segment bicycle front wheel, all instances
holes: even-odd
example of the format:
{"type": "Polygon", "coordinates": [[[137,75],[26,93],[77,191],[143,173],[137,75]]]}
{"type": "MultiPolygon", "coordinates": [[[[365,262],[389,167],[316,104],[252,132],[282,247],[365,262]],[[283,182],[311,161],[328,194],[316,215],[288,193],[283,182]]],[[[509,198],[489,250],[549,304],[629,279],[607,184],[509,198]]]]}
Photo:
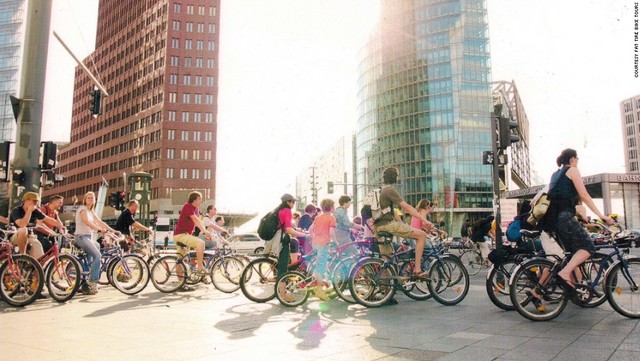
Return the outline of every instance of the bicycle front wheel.
{"type": "Polygon", "coordinates": [[[186,280],[187,271],[183,263],[174,255],[166,255],[156,260],[151,270],[151,280],[154,286],[161,292],[166,293],[170,293],[174,292],[180,288],[185,284],[186,280]]]}
{"type": "Polygon", "coordinates": [[[484,261],[479,251],[473,250],[467,250],[460,255],[459,258],[462,263],[466,269],[469,275],[474,275],[478,274],[483,266],[484,261]]]}
{"type": "Polygon", "coordinates": [[[516,265],[513,261],[508,261],[498,266],[493,265],[487,276],[486,283],[486,291],[492,303],[499,308],[507,311],[511,311],[515,309],[511,302],[509,291],[509,280],[512,272],[516,265]]]}
{"type": "Polygon", "coordinates": [[[222,292],[227,293],[231,293],[237,291],[240,287],[240,279],[245,266],[243,262],[239,259],[234,257],[228,257],[224,256],[215,262],[212,267],[212,282],[215,287],[222,292]]]}
{"type": "Polygon", "coordinates": [[[343,259],[336,263],[331,272],[331,278],[333,286],[334,292],[343,300],[349,303],[357,303],[351,294],[349,285],[350,281],[349,277],[351,269],[356,263],[356,259],[352,257],[348,257],[343,259]]]}
{"type": "Polygon", "coordinates": [[[57,265],[55,261],[50,264],[46,276],[46,283],[49,294],[56,302],[66,302],[74,296],[80,286],[81,274],[81,267],[78,261],[72,256],[66,254],[58,255],[57,265]]]}
{"type": "Polygon", "coordinates": [[[409,280],[413,273],[415,262],[414,260],[404,262],[400,268],[400,276],[406,277],[405,281],[401,282],[400,286],[404,294],[410,298],[418,301],[430,299],[432,296],[429,290],[427,281],[415,279],[417,280],[409,280]]]}
{"type": "Polygon", "coordinates": [[[134,295],[142,291],[147,285],[149,281],[149,276],[150,272],[147,264],[142,257],[132,254],[124,256],[114,264],[114,265],[111,269],[111,278],[116,289],[127,295],[134,295]]]}
{"type": "Polygon", "coordinates": [[[277,282],[275,288],[276,292],[276,296],[282,305],[289,307],[296,307],[303,304],[309,298],[309,292],[307,288],[308,281],[302,273],[294,271],[289,271],[282,276],[277,282]]]}
{"type": "Polygon", "coordinates": [[[437,302],[448,306],[457,304],[465,298],[469,289],[469,274],[458,257],[451,255],[444,255],[433,260],[429,266],[428,275],[429,282],[428,285],[430,293],[437,302]]]}
{"type": "Polygon", "coordinates": [[[609,272],[605,281],[605,289],[608,301],[613,309],[622,315],[631,318],[640,318],[640,259],[633,258],[618,262],[614,264],[609,272]],[[625,262],[627,267],[622,263],[625,262]]]}
{"type": "Polygon", "coordinates": [[[26,255],[12,255],[13,259],[4,261],[0,268],[0,279],[2,283],[0,287],[0,296],[4,301],[13,306],[22,307],[34,302],[41,293],[44,283],[44,276],[42,268],[38,262],[30,256],[26,255]]]}
{"type": "Polygon", "coordinates": [[[543,321],[550,320],[558,316],[566,306],[568,300],[562,287],[551,275],[551,270],[554,263],[546,259],[532,259],[519,266],[514,272],[510,280],[509,291],[512,303],[516,310],[524,317],[533,321],[543,321]],[[541,299],[535,298],[532,292],[535,292],[541,299]]]}
{"type": "Polygon", "coordinates": [[[277,262],[274,258],[257,258],[252,261],[244,268],[240,281],[240,288],[245,297],[254,302],[261,303],[267,302],[276,297],[275,293],[275,289],[277,270],[277,262]]]}
{"type": "Polygon", "coordinates": [[[353,268],[350,277],[350,286],[351,294],[354,298],[356,302],[367,307],[378,307],[383,305],[394,296],[396,289],[396,272],[394,268],[386,264],[383,260],[376,258],[365,259],[357,263],[353,268]]]}

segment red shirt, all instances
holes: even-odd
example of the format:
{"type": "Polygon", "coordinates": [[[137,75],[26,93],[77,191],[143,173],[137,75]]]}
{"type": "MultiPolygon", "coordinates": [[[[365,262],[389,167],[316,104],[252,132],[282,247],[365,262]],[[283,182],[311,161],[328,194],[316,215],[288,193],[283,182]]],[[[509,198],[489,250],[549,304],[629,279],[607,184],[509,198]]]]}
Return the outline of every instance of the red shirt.
{"type": "Polygon", "coordinates": [[[190,203],[186,202],[184,205],[180,213],[179,218],[173,233],[174,235],[187,234],[192,234],[195,228],[195,224],[191,218],[192,214],[199,217],[199,210],[190,203]]]}
{"type": "MultiPolygon", "coordinates": [[[[57,220],[58,219],[57,212],[54,210],[49,209],[48,205],[50,203],[43,205],[39,208],[42,213],[52,218],[57,220]]],[[[40,233],[48,236],[49,234],[40,228],[36,228],[35,230],[40,233]]],[[[55,227],[50,227],[47,225],[48,227],[53,229],[54,231],[57,230],[55,227]]]]}
{"type": "Polygon", "coordinates": [[[280,224],[280,226],[284,225],[284,230],[285,232],[287,228],[292,228],[292,213],[290,207],[286,207],[281,210],[278,213],[280,224]]]}

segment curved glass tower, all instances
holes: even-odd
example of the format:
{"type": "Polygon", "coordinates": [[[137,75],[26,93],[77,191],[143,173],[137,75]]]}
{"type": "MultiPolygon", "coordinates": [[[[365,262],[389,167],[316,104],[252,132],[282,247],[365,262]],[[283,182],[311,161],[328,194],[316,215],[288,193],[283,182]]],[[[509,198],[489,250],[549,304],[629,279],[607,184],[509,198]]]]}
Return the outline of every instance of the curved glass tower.
{"type": "MultiPolygon", "coordinates": [[[[445,221],[447,230],[456,232],[463,218],[477,218],[492,211],[492,188],[491,167],[482,163],[481,152],[491,150],[490,113],[493,109],[492,98],[486,1],[382,0],[380,22],[361,53],[359,85],[359,115],[356,139],[356,170],[359,184],[380,184],[382,170],[387,166],[397,166],[400,172],[400,191],[406,201],[415,206],[420,199],[426,198],[437,203],[436,221],[445,221]]],[[[365,194],[368,187],[359,187],[358,194],[365,194]]]]}

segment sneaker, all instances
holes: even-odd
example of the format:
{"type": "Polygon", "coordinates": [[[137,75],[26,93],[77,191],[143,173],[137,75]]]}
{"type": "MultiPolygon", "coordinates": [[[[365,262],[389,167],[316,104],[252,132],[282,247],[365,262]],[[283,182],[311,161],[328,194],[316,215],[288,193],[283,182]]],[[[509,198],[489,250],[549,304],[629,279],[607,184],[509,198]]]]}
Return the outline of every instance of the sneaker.
{"type": "Polygon", "coordinates": [[[185,284],[176,291],[179,292],[190,292],[195,290],[196,289],[192,287],[185,284]]]}
{"type": "Polygon", "coordinates": [[[85,295],[94,295],[98,293],[97,284],[96,282],[88,282],[88,287],[84,292],[85,295]]]}
{"type": "Polygon", "coordinates": [[[321,300],[327,302],[325,301],[330,301],[330,299],[324,291],[325,290],[320,289],[316,289],[315,294],[315,296],[321,300]]]}

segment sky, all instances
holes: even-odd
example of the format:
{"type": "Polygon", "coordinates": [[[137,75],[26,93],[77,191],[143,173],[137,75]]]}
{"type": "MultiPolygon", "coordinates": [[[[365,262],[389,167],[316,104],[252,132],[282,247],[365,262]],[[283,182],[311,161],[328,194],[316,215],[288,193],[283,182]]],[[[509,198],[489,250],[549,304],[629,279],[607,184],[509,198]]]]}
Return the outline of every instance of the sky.
{"type": "MultiPolygon", "coordinates": [[[[378,0],[223,0],[220,11],[220,64],[218,124],[217,207],[223,211],[261,213],[277,204],[282,193],[295,193],[295,176],[342,136],[353,131],[357,118],[358,53],[378,15],[378,0]]],[[[543,184],[555,169],[555,159],[562,149],[569,147],[578,150],[581,174],[588,175],[610,172],[625,172],[620,119],[620,100],[640,94],[640,79],[634,75],[634,1],[622,0],[600,1],[574,0],[487,0],[493,80],[515,80],[530,123],[530,150],[534,169],[543,184]]],[[[49,49],[43,140],[68,141],[75,64],[52,36],[49,49]]],[[[55,0],[51,25],[82,59],[93,50],[98,0],[55,0]]]]}

